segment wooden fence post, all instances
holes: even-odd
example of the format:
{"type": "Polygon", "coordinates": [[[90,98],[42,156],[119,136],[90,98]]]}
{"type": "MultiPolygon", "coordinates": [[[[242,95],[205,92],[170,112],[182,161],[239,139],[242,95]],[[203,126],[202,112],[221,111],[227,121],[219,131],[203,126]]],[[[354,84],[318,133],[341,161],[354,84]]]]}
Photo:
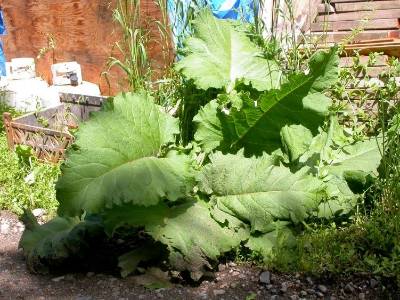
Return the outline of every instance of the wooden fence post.
{"type": "Polygon", "coordinates": [[[3,119],[6,132],[7,136],[7,140],[8,146],[10,150],[14,150],[14,134],[12,126],[12,115],[9,113],[5,112],[4,114],[3,112],[3,119]]]}

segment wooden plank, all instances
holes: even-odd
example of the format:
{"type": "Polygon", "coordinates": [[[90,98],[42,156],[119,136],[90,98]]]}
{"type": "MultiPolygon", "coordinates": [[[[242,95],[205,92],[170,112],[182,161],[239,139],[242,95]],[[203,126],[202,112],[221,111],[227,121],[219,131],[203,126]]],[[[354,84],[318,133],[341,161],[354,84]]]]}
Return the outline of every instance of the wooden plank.
{"type": "MultiPolygon", "coordinates": [[[[335,3],[347,3],[360,2],[364,2],[367,0],[330,0],[330,3],[334,4],[335,3]]],[[[371,0],[371,2],[374,1],[388,1],[386,0],[371,0]]],[[[326,0],[322,0],[323,2],[326,0]]]]}
{"type": "Polygon", "coordinates": [[[3,116],[4,126],[6,131],[8,148],[11,150],[13,150],[15,145],[14,144],[13,134],[12,123],[12,116],[10,113],[6,112],[2,114],[4,115],[3,116]]]}
{"type": "Polygon", "coordinates": [[[389,19],[400,18],[400,9],[391,9],[389,10],[377,10],[373,11],[355,12],[347,12],[335,14],[318,16],[315,21],[319,22],[330,21],[328,22],[340,21],[351,20],[349,21],[365,19],[366,18],[370,20],[377,19],[389,19]]]}
{"type": "Polygon", "coordinates": [[[380,19],[365,21],[360,20],[354,21],[347,21],[327,22],[323,22],[315,23],[311,25],[311,31],[351,31],[352,29],[361,28],[364,30],[385,29],[395,29],[399,28],[399,19],[380,19]]]}
{"type": "MultiPolygon", "coordinates": [[[[106,62],[112,51],[112,47],[115,41],[120,39],[120,34],[113,21],[112,13],[116,0],[2,0],[0,2],[3,8],[8,31],[8,35],[4,37],[4,47],[7,60],[18,57],[37,57],[39,50],[47,45],[46,35],[50,34],[55,37],[57,45],[55,51],[55,62],[76,61],[81,64],[84,80],[99,84],[103,93],[110,94],[115,94],[119,88],[117,78],[121,79],[121,72],[115,70],[111,72],[111,93],[109,93],[107,84],[100,74],[105,70],[106,62]]],[[[37,61],[37,73],[50,82],[51,76],[50,66],[53,62],[52,53],[49,53],[37,61]]],[[[159,42],[159,38],[154,34],[154,41],[149,48],[149,55],[158,65],[164,66],[163,59],[162,46],[159,42]]],[[[154,19],[161,19],[161,13],[153,0],[142,0],[142,8],[143,14],[150,16],[154,19]]]]}
{"type": "Polygon", "coordinates": [[[335,8],[331,5],[327,3],[323,3],[318,5],[318,14],[322,14],[335,13],[335,8]]]}
{"type": "Polygon", "coordinates": [[[351,37],[353,38],[347,42],[350,43],[355,43],[360,42],[366,40],[379,39],[383,39],[391,37],[400,37],[400,30],[394,30],[390,31],[384,30],[372,30],[370,31],[362,32],[358,33],[355,37],[352,36],[353,32],[350,31],[346,32],[345,31],[339,32],[313,32],[310,34],[312,40],[317,40],[321,43],[322,42],[331,43],[344,42],[351,37]]]}
{"type": "MultiPolygon", "coordinates": [[[[352,57],[341,57],[340,60],[340,66],[343,67],[352,67],[354,64],[354,58],[352,57]]],[[[388,56],[384,55],[379,55],[381,56],[376,57],[376,60],[373,66],[384,66],[386,65],[388,60],[388,56]]],[[[369,57],[367,56],[361,56],[359,57],[361,65],[362,64],[367,64],[369,60],[369,57]]]]}
{"type": "Polygon", "coordinates": [[[336,13],[345,12],[365,11],[380,10],[384,10],[395,9],[400,8],[400,1],[394,0],[396,1],[369,1],[350,3],[337,3],[335,6],[336,13]]]}

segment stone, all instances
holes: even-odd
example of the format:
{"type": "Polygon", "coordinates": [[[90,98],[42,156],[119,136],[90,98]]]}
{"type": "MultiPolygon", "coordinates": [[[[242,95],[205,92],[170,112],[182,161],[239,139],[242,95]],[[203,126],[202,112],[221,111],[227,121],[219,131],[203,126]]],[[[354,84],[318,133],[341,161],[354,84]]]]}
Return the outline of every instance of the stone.
{"type": "Polygon", "coordinates": [[[262,283],[269,285],[271,282],[271,275],[269,271],[265,271],[261,273],[259,277],[259,281],[262,283]]]}
{"type": "Polygon", "coordinates": [[[326,286],[322,285],[318,285],[318,289],[323,293],[326,293],[328,290],[326,286]]]}
{"type": "Polygon", "coordinates": [[[32,210],[32,214],[37,218],[39,218],[45,215],[46,215],[46,210],[41,208],[37,208],[37,209],[32,210]]]}
{"type": "Polygon", "coordinates": [[[65,277],[64,276],[60,276],[58,277],[52,278],[52,281],[55,282],[61,282],[59,281],[64,280],[65,277]]]}
{"type": "Polygon", "coordinates": [[[307,277],[306,280],[308,284],[313,285],[314,284],[312,279],[309,277],[307,277]]]}
{"type": "Polygon", "coordinates": [[[7,223],[2,223],[0,226],[0,234],[4,234],[5,235],[9,233],[10,229],[10,225],[7,223]]]}
{"type": "Polygon", "coordinates": [[[267,286],[266,284],[266,288],[269,290],[273,288],[273,285],[272,284],[268,284],[267,286]]]}
{"type": "Polygon", "coordinates": [[[348,293],[354,293],[355,290],[354,289],[351,282],[347,284],[346,285],[344,289],[345,292],[348,293]]]}
{"type": "Polygon", "coordinates": [[[199,297],[202,299],[208,299],[208,295],[206,293],[202,293],[198,295],[200,296],[199,297]]]}
{"type": "Polygon", "coordinates": [[[225,294],[226,292],[226,291],[222,289],[218,289],[213,291],[214,296],[220,296],[225,294]]]}
{"type": "Polygon", "coordinates": [[[372,289],[373,288],[377,287],[379,283],[376,279],[372,278],[370,281],[370,285],[372,289]]]}
{"type": "Polygon", "coordinates": [[[93,272],[89,272],[85,275],[88,277],[92,277],[96,274],[93,272]]]}
{"type": "Polygon", "coordinates": [[[365,298],[366,298],[364,293],[360,293],[358,298],[361,300],[365,300],[365,298]]]}
{"type": "Polygon", "coordinates": [[[218,271],[220,272],[225,271],[227,267],[226,266],[225,264],[219,264],[218,267],[218,271]]]}
{"type": "Polygon", "coordinates": [[[279,296],[277,295],[273,295],[269,298],[272,300],[278,300],[279,298],[279,296]]]}
{"type": "Polygon", "coordinates": [[[283,282],[280,290],[282,293],[286,293],[288,289],[288,285],[285,281],[284,284],[283,282]]]}
{"type": "Polygon", "coordinates": [[[321,298],[325,297],[324,296],[324,294],[320,292],[317,292],[316,295],[321,298]]]}
{"type": "Polygon", "coordinates": [[[305,297],[309,294],[305,291],[303,289],[300,293],[301,298],[302,297],[305,297]]]}
{"type": "Polygon", "coordinates": [[[297,295],[293,295],[289,297],[291,298],[289,299],[294,300],[299,300],[299,296],[297,295]]]}

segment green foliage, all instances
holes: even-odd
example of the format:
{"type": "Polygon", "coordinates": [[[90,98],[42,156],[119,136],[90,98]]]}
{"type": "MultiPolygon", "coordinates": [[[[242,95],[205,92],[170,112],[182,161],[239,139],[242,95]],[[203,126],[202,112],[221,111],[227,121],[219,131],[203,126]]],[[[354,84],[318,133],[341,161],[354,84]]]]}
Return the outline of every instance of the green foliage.
{"type": "Polygon", "coordinates": [[[22,214],[24,208],[28,209],[43,208],[51,215],[56,211],[57,205],[54,186],[59,174],[59,165],[45,165],[31,159],[22,164],[20,157],[9,151],[6,138],[5,133],[0,133],[0,209],[6,209],[18,214],[22,214]]]}
{"type": "Polygon", "coordinates": [[[245,34],[235,29],[230,21],[224,20],[219,20],[214,17],[209,9],[205,9],[199,13],[194,23],[194,36],[186,39],[184,52],[185,56],[176,66],[177,69],[182,71],[187,78],[192,79],[199,88],[206,90],[210,88],[225,89],[229,92],[234,89],[237,81],[244,80],[245,84],[250,84],[256,89],[262,91],[277,87],[279,85],[280,73],[277,64],[273,61],[269,61],[261,58],[261,51],[250,40],[245,34]]]}
{"type": "Polygon", "coordinates": [[[106,207],[129,202],[133,204],[147,206],[154,205],[164,198],[174,201],[188,194],[193,186],[188,158],[183,155],[176,155],[172,153],[166,156],[162,156],[162,146],[169,143],[173,142],[178,131],[177,120],[165,113],[144,94],[124,94],[115,98],[113,111],[99,112],[92,117],[91,121],[82,125],[77,136],[77,141],[74,148],[69,151],[68,159],[63,167],[63,175],[57,185],[57,197],[60,202],[60,215],[79,216],[83,210],[92,213],[99,212],[106,207]]]}
{"type": "Polygon", "coordinates": [[[308,74],[294,74],[288,77],[288,81],[278,90],[273,89],[264,93],[256,100],[244,95],[242,99],[244,105],[239,109],[234,107],[227,113],[220,109],[214,104],[205,107],[194,120],[199,124],[199,131],[196,135],[196,140],[208,150],[217,144],[219,149],[225,152],[235,152],[244,147],[246,155],[260,154],[264,151],[271,152],[281,147],[281,141],[280,132],[283,127],[288,125],[301,124],[315,133],[324,120],[329,111],[330,100],[321,93],[331,85],[335,83],[337,76],[338,57],[335,47],[329,52],[317,52],[311,59],[309,65],[310,69],[308,74]],[[207,134],[207,129],[212,129],[207,134]],[[205,136],[207,140],[202,140],[205,136]]]}
{"type": "Polygon", "coordinates": [[[328,274],[337,276],[360,272],[365,272],[382,277],[391,278],[395,278],[400,285],[400,271],[399,267],[400,257],[400,245],[398,237],[400,233],[400,220],[398,215],[394,215],[388,218],[386,214],[378,210],[369,218],[363,218],[356,224],[352,224],[348,227],[338,228],[335,226],[315,228],[307,232],[298,238],[298,242],[296,247],[291,249],[291,254],[292,258],[289,260],[285,257],[288,253],[277,248],[275,253],[275,261],[271,265],[277,266],[282,270],[307,272],[315,275],[328,274]]]}
{"type": "Polygon", "coordinates": [[[382,154],[379,150],[383,138],[356,138],[346,132],[330,109],[331,101],[324,93],[337,80],[338,66],[337,48],[317,52],[310,58],[306,72],[292,72],[280,83],[276,72],[267,73],[269,61],[261,57],[261,51],[245,34],[241,25],[214,19],[209,11],[202,11],[195,24],[195,33],[187,42],[186,55],[176,66],[190,82],[182,82],[184,94],[184,109],[176,112],[180,116],[181,132],[178,127],[178,120],[165,112],[148,93],[122,94],[115,98],[113,109],[97,113],[79,129],[75,145],[68,152],[57,187],[57,197],[60,204],[59,217],[44,226],[29,225],[20,244],[35,267],[38,261],[50,265],[69,256],[73,259],[89,252],[86,241],[106,233],[109,239],[117,238],[122,232],[135,241],[121,253],[115,253],[123,277],[136,271],[139,267],[163,262],[166,256],[169,267],[181,271],[189,271],[192,279],[197,280],[212,266],[211,261],[232,250],[248,249],[265,264],[293,263],[292,258],[303,256],[295,237],[303,232],[309,222],[340,224],[349,220],[357,207],[358,200],[376,178],[382,154]],[[193,125],[191,117],[200,109],[193,120],[198,126],[194,141],[189,130],[193,125]],[[176,142],[180,132],[183,137],[184,146],[176,142]],[[92,216],[96,221],[93,233],[90,224],[92,216]]]}
{"type": "Polygon", "coordinates": [[[24,251],[28,267],[31,271],[43,273],[47,273],[51,270],[59,268],[68,262],[72,257],[77,256],[84,257],[88,255],[91,248],[89,244],[90,239],[98,240],[98,237],[103,235],[103,229],[101,223],[94,221],[80,221],[78,217],[70,218],[65,218],[57,217],[42,226],[38,224],[35,218],[30,212],[26,212],[23,218],[26,228],[21,239],[20,244],[24,251]]]}
{"type": "Polygon", "coordinates": [[[307,168],[294,174],[286,167],[274,165],[274,159],[266,154],[260,158],[245,158],[242,154],[230,155],[223,155],[217,152],[210,157],[211,163],[205,166],[202,173],[199,189],[210,194],[215,206],[220,210],[250,224],[251,232],[258,232],[265,233],[269,231],[274,221],[278,220],[296,223],[304,221],[312,210],[316,208],[324,196],[324,183],[307,174],[307,168]]]}

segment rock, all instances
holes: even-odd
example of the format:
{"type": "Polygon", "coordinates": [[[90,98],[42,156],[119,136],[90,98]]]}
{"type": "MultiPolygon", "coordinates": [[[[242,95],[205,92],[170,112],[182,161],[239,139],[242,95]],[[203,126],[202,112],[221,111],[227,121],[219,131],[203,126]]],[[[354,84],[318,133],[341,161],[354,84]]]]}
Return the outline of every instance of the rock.
{"type": "Polygon", "coordinates": [[[326,286],[322,285],[318,285],[318,289],[323,293],[326,293],[328,290],[326,286]]]}
{"type": "Polygon", "coordinates": [[[218,271],[221,272],[226,270],[227,266],[224,264],[219,264],[218,267],[218,271]]]}
{"type": "Polygon", "coordinates": [[[265,271],[261,273],[259,277],[259,281],[262,283],[269,285],[271,282],[271,275],[269,271],[265,271]]]}
{"type": "Polygon", "coordinates": [[[294,300],[299,300],[299,296],[297,295],[293,295],[289,297],[291,298],[289,299],[294,300]]]}
{"type": "Polygon", "coordinates": [[[146,295],[140,295],[139,294],[138,299],[142,300],[146,298],[146,295]]]}
{"type": "Polygon", "coordinates": [[[267,290],[269,290],[273,288],[273,285],[271,284],[267,284],[269,285],[266,285],[267,290]]]}
{"type": "Polygon", "coordinates": [[[306,280],[308,284],[313,285],[314,284],[312,279],[309,277],[307,277],[306,280]]]}
{"type": "Polygon", "coordinates": [[[280,290],[282,293],[286,293],[288,289],[288,283],[284,282],[284,284],[283,282],[280,290]]]}
{"type": "Polygon", "coordinates": [[[96,274],[93,272],[89,272],[85,275],[88,277],[89,277],[89,278],[94,276],[96,274]]]}
{"type": "Polygon", "coordinates": [[[79,296],[74,299],[76,300],[90,300],[94,299],[90,296],[79,296]]]}
{"type": "Polygon", "coordinates": [[[232,262],[229,262],[228,265],[230,267],[236,267],[237,266],[236,263],[232,262]]]}
{"type": "Polygon", "coordinates": [[[37,209],[32,210],[32,214],[37,218],[39,218],[45,215],[46,215],[46,210],[41,208],[37,208],[37,209]]]}
{"type": "Polygon", "coordinates": [[[2,223],[0,226],[0,234],[8,235],[7,234],[9,233],[10,229],[10,225],[7,223],[2,223]]]}
{"type": "Polygon", "coordinates": [[[269,298],[272,300],[278,300],[279,298],[279,296],[277,295],[273,295],[269,298]]]}
{"type": "Polygon", "coordinates": [[[218,289],[213,291],[214,296],[220,296],[225,294],[226,292],[226,291],[222,289],[218,289]]]}
{"type": "Polygon", "coordinates": [[[58,277],[57,277],[50,279],[54,282],[59,282],[65,278],[64,276],[60,276],[58,277]]]}
{"type": "Polygon", "coordinates": [[[305,291],[303,289],[300,293],[301,298],[302,297],[305,297],[309,294],[305,291]]]}
{"type": "Polygon", "coordinates": [[[325,297],[324,296],[324,294],[320,292],[317,292],[316,295],[321,298],[325,297]]]}
{"type": "Polygon", "coordinates": [[[348,293],[354,293],[355,289],[354,291],[354,287],[353,287],[351,282],[347,284],[346,285],[344,289],[345,292],[348,293]]]}
{"type": "Polygon", "coordinates": [[[199,297],[202,299],[208,299],[208,295],[206,293],[202,293],[198,295],[200,296],[199,297]]]}
{"type": "Polygon", "coordinates": [[[365,298],[366,298],[364,293],[360,293],[358,298],[361,300],[365,300],[365,298]]]}
{"type": "Polygon", "coordinates": [[[370,285],[372,289],[373,288],[377,287],[379,283],[376,279],[372,278],[370,281],[370,285]]]}

